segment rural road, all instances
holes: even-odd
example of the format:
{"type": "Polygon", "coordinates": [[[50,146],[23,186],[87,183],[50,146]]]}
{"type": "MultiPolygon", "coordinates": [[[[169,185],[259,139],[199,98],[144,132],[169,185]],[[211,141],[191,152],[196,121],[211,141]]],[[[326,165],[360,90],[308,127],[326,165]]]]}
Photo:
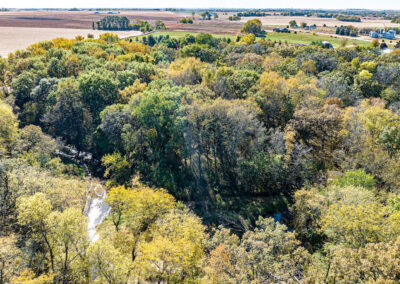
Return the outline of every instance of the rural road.
{"type": "MultiPolygon", "coordinates": [[[[41,28],[19,27],[0,27],[0,57],[7,57],[9,53],[14,51],[18,49],[22,49],[34,43],[45,40],[50,40],[54,38],[60,37],[69,38],[73,38],[78,35],[85,36],[86,38],[87,34],[92,34],[96,37],[108,31],[101,30],[81,29],[53,28],[41,28]]],[[[113,33],[116,33],[122,38],[133,36],[137,36],[143,34],[139,31],[113,31],[113,33]]]]}

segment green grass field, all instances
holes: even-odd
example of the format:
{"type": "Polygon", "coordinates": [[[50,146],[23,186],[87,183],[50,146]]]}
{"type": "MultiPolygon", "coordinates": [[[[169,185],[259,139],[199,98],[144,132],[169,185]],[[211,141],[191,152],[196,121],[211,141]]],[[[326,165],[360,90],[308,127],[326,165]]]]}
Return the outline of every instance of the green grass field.
{"type": "MultiPolygon", "coordinates": [[[[336,38],[335,35],[330,36],[326,35],[315,35],[307,33],[296,33],[298,34],[290,33],[279,33],[271,32],[266,35],[265,39],[269,39],[273,41],[282,42],[286,42],[290,44],[303,44],[307,45],[312,43],[314,41],[327,41],[331,43],[335,47],[339,47],[343,38],[336,38]]],[[[155,32],[150,34],[154,36],[164,35],[168,35],[171,37],[179,38],[183,37],[188,34],[195,36],[200,33],[191,32],[171,31],[164,31],[160,32],[155,32]]],[[[348,39],[347,46],[355,44],[361,46],[370,46],[370,41],[352,40],[348,39]]],[[[211,34],[215,37],[220,38],[230,38],[233,42],[236,38],[236,35],[211,34]]],[[[137,38],[140,40],[143,36],[140,36],[131,38],[135,40],[137,38]]]]}
{"type": "MultiPolygon", "coordinates": [[[[330,36],[326,35],[320,35],[318,34],[314,35],[310,33],[296,33],[298,34],[290,33],[291,34],[285,33],[277,33],[273,32],[267,34],[266,39],[269,39],[273,41],[278,41],[291,43],[296,44],[310,44],[314,41],[327,41],[331,43],[335,47],[339,47],[343,39],[344,38],[336,38],[335,35],[330,36]]],[[[368,46],[371,44],[370,41],[352,40],[348,39],[347,46],[355,44],[361,46],[368,46]]]]}

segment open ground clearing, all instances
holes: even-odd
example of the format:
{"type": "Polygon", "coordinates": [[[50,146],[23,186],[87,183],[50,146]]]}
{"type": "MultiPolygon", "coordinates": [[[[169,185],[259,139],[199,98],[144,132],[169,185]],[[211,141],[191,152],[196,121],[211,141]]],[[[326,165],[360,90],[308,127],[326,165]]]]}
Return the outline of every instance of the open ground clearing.
{"type": "MultiPolygon", "coordinates": [[[[25,48],[31,44],[41,41],[46,40],[50,40],[54,38],[62,37],[67,38],[73,38],[78,35],[85,36],[90,33],[97,37],[101,34],[105,33],[106,31],[83,29],[50,28],[39,28],[17,27],[0,27],[0,56],[5,57],[11,52],[16,50],[25,48]]],[[[117,34],[121,37],[125,37],[139,35],[142,33],[138,31],[118,31],[117,34]]]]}

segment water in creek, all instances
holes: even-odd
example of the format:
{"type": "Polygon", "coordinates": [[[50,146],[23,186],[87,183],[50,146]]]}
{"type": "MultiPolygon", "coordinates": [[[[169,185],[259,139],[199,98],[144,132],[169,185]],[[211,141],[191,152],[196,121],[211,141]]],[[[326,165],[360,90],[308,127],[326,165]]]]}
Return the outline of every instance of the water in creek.
{"type": "MultiPolygon", "coordinates": [[[[88,234],[91,242],[97,241],[99,237],[96,230],[96,226],[100,224],[109,213],[110,209],[105,200],[107,193],[106,191],[100,183],[91,182],[91,184],[86,192],[87,198],[86,206],[84,212],[87,217],[88,234]]],[[[92,155],[90,153],[77,151],[74,147],[64,145],[59,151],[58,149],[58,155],[66,159],[68,159],[76,163],[82,167],[88,179],[90,179],[92,175],[91,175],[88,164],[93,163],[92,155]]]]}
{"type": "Polygon", "coordinates": [[[97,241],[99,237],[96,230],[96,226],[100,224],[104,219],[104,218],[108,216],[110,210],[109,206],[105,202],[106,195],[106,191],[101,188],[101,191],[98,195],[96,188],[94,191],[95,198],[90,198],[89,196],[88,205],[87,217],[88,231],[89,237],[92,242],[97,241]]]}

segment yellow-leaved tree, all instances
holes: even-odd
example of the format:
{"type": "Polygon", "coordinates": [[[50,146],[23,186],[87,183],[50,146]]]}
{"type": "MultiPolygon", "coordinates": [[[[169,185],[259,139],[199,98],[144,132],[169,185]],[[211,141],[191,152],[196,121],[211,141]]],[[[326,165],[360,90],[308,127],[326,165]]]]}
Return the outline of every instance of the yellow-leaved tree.
{"type": "Polygon", "coordinates": [[[44,193],[39,192],[31,196],[22,196],[17,200],[18,208],[18,222],[22,226],[30,229],[30,239],[39,245],[45,261],[44,268],[56,277],[59,281],[68,282],[73,282],[88,281],[90,277],[88,262],[86,254],[89,238],[88,240],[86,217],[83,216],[81,210],[72,207],[68,208],[61,212],[54,210],[52,205],[44,193]]]}
{"type": "Polygon", "coordinates": [[[18,128],[17,119],[12,110],[11,106],[8,105],[0,101],[0,158],[7,154],[11,149],[12,144],[16,138],[18,128]]]}
{"type": "Polygon", "coordinates": [[[98,281],[105,281],[109,279],[138,279],[146,281],[183,283],[192,281],[200,277],[204,251],[204,244],[206,239],[205,228],[202,224],[200,219],[181,204],[176,202],[174,198],[163,189],[152,189],[137,182],[130,188],[120,186],[111,188],[106,199],[111,208],[110,217],[100,228],[100,243],[93,243],[89,249],[89,256],[91,264],[95,266],[99,273],[98,281]],[[111,242],[105,239],[111,236],[111,242]],[[118,267],[119,271],[115,271],[114,267],[118,267]]]}

